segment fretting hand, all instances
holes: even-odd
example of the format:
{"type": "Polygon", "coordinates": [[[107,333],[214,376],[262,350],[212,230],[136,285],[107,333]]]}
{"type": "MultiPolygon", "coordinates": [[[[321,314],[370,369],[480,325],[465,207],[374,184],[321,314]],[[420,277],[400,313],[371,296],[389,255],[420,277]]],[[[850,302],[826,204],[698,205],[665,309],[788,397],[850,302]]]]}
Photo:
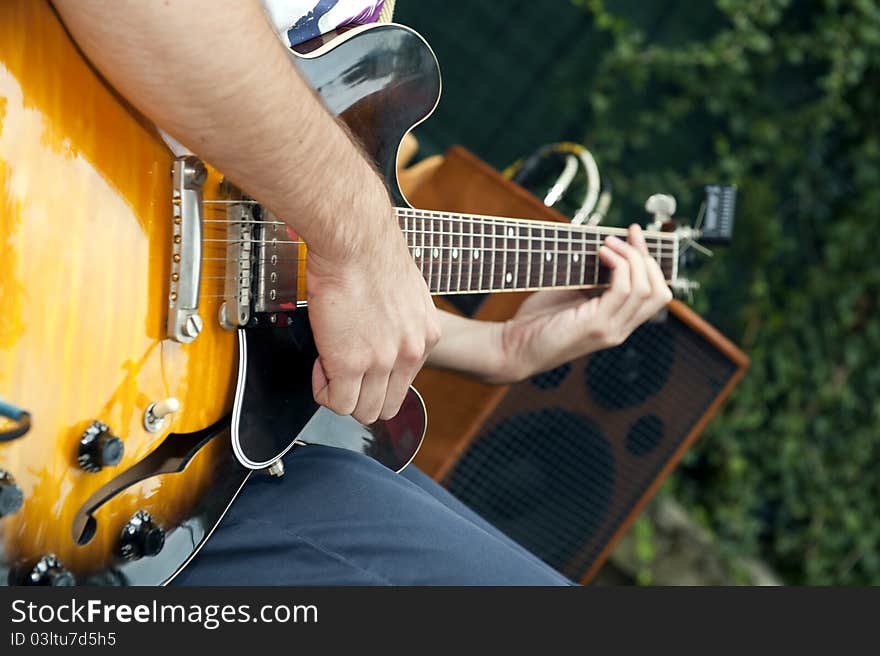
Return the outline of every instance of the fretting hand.
{"type": "Polygon", "coordinates": [[[578,291],[552,291],[538,292],[525,301],[514,318],[503,324],[501,339],[502,356],[499,377],[508,381],[521,379],[552,368],[588,353],[620,344],[638,327],[668,303],[673,298],[659,265],[649,253],[642,231],[636,224],[629,227],[628,242],[609,236],[599,251],[600,261],[612,270],[611,285],[602,295],[587,299],[578,291]]]}

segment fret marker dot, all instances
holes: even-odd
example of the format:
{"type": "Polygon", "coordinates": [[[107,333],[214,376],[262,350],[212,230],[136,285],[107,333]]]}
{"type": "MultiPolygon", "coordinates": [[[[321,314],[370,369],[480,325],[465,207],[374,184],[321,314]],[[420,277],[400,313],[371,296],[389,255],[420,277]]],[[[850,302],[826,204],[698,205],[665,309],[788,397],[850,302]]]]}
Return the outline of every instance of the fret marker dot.
{"type": "Polygon", "coordinates": [[[513,228],[509,228],[508,231],[508,236],[512,236],[511,237],[515,235],[515,232],[513,228]]]}
{"type": "Polygon", "coordinates": [[[552,259],[552,255],[551,253],[547,253],[546,255],[546,259],[547,261],[551,261],[552,259]]]}
{"type": "Polygon", "coordinates": [[[473,259],[479,259],[480,253],[478,250],[474,250],[473,253],[473,259]]]}
{"type": "Polygon", "coordinates": [[[455,259],[458,257],[458,251],[457,249],[453,249],[452,252],[452,258],[455,259]]]}
{"type": "Polygon", "coordinates": [[[439,249],[435,248],[434,248],[432,253],[434,258],[440,257],[439,256],[439,249]]]}
{"type": "Polygon", "coordinates": [[[506,282],[511,283],[513,278],[512,273],[508,272],[505,277],[506,282]]]}
{"type": "Polygon", "coordinates": [[[578,254],[574,254],[573,257],[573,262],[577,263],[579,260],[579,256],[578,254]]]}
{"type": "Polygon", "coordinates": [[[415,257],[421,257],[422,253],[422,249],[420,248],[416,248],[415,251],[415,257]]]}

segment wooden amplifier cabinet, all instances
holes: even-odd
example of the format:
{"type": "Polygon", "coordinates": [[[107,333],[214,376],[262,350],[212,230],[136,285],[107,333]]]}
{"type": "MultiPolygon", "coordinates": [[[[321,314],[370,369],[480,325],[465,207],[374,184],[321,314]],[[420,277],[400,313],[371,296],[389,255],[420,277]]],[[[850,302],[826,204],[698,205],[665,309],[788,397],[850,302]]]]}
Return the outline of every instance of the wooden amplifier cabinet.
{"type": "MultiPolygon", "coordinates": [[[[426,369],[415,380],[428,408],[428,432],[416,464],[485,518],[567,576],[585,583],[595,574],[613,546],[687,450],[745,372],[749,360],[738,348],[681,302],[671,302],[666,321],[643,325],[621,346],[592,354],[512,386],[489,386],[452,373],[426,369]]],[[[413,205],[427,209],[565,221],[560,215],[460,147],[451,149],[431,174],[408,192],[413,205]]],[[[437,297],[438,306],[485,320],[502,320],[514,315],[525,294],[497,294],[484,297],[437,297]]]]}

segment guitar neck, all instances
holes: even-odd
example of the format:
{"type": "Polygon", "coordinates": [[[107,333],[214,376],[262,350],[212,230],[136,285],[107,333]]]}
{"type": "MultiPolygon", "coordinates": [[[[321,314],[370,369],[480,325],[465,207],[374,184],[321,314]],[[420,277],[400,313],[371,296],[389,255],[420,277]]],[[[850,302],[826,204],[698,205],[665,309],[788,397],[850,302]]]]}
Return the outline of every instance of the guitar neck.
{"type": "MultiPolygon", "coordinates": [[[[525,291],[552,288],[589,288],[608,284],[610,272],[599,262],[598,251],[607,235],[626,236],[626,229],[474,215],[456,214],[397,207],[397,215],[415,261],[422,273],[432,294],[483,293],[502,291],[525,291]]],[[[670,283],[676,282],[679,249],[678,236],[674,233],[644,231],[647,247],[670,283]]]]}

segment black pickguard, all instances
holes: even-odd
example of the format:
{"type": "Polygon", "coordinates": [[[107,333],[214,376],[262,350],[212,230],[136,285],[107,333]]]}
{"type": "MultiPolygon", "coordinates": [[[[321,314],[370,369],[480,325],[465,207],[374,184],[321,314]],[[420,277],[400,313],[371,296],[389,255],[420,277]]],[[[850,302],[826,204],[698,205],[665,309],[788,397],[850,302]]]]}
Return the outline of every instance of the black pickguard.
{"type": "Polygon", "coordinates": [[[241,393],[237,390],[233,415],[233,445],[240,462],[250,468],[265,467],[289,449],[298,435],[319,408],[313,397],[311,385],[311,373],[317,355],[317,351],[307,317],[307,309],[299,310],[290,327],[259,326],[239,330],[241,358],[245,359],[243,380],[238,381],[241,393]]]}
{"type": "Polygon", "coordinates": [[[408,464],[417,452],[424,434],[425,422],[424,406],[417,392],[411,388],[398,416],[389,421],[378,421],[368,426],[361,424],[349,416],[340,416],[314,402],[311,385],[311,375],[317,352],[305,308],[297,311],[289,327],[262,326],[261,322],[255,327],[239,331],[241,356],[244,363],[234,405],[232,438],[233,448],[240,462],[251,469],[266,467],[290,449],[296,440],[306,444],[318,444],[356,451],[373,458],[394,471],[399,471],[408,464]]]}

